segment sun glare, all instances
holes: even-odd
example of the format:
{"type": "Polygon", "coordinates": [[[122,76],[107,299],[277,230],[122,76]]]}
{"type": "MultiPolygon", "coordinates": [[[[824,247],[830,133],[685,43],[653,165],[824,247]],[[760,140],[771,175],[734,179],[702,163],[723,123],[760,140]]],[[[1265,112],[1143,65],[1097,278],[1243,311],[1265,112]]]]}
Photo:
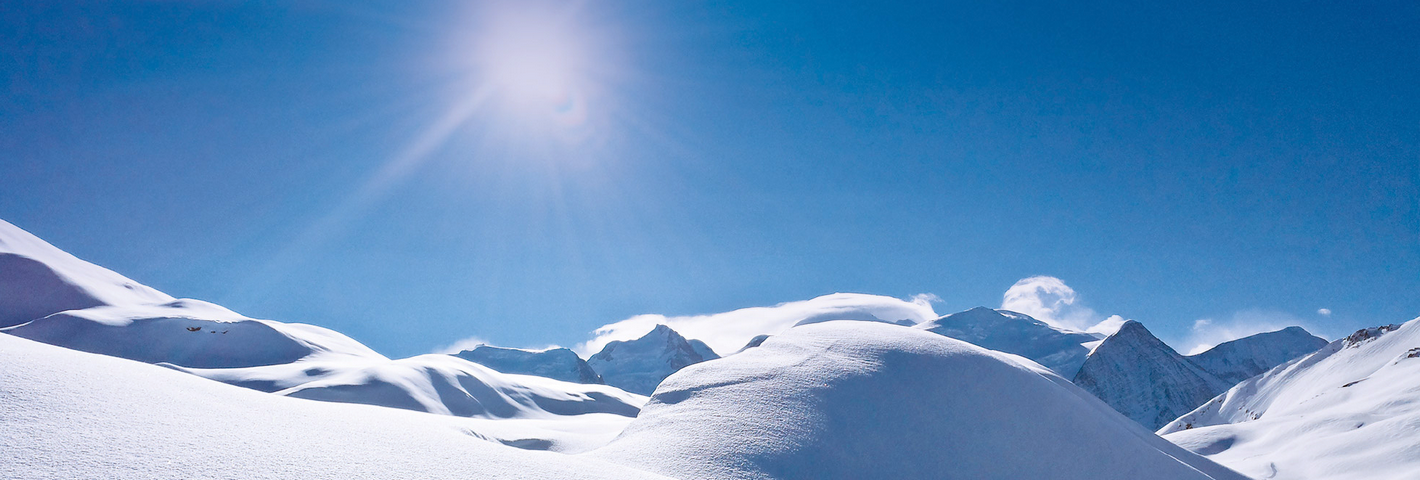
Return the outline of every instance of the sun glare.
{"type": "Polygon", "coordinates": [[[476,37],[474,55],[479,86],[489,89],[490,98],[503,113],[523,122],[529,122],[546,127],[575,127],[587,122],[588,95],[599,88],[592,68],[595,64],[595,41],[574,22],[575,12],[512,6],[491,13],[486,17],[476,37]]]}

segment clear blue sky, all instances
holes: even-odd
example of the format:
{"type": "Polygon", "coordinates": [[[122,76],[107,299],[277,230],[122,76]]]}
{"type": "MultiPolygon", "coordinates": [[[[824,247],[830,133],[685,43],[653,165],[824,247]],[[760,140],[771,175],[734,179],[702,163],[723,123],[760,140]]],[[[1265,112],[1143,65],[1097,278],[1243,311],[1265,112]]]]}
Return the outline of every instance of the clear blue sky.
{"type": "Polygon", "coordinates": [[[595,327],[640,313],[695,314],[802,299],[839,291],[893,295],[937,293],[939,313],[997,304],[1016,279],[1041,274],[1064,278],[1096,311],[1138,319],[1165,338],[1181,336],[1198,320],[1256,308],[1293,315],[1336,333],[1420,316],[1420,6],[1413,2],[926,2],[919,4],[727,1],[536,3],[335,2],[4,2],[0,18],[0,217],[73,253],[174,295],[214,301],[251,316],[319,324],[342,331],[388,355],[412,355],[472,334],[512,346],[577,343],[595,327]],[[556,109],[531,100],[542,84],[524,77],[546,70],[563,79],[556,109]]]}

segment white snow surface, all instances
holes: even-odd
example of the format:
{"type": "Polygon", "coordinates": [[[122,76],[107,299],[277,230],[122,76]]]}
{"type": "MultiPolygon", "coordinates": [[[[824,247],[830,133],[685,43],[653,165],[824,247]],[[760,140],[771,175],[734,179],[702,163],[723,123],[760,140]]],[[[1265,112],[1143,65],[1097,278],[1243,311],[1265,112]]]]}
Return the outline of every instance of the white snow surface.
{"type": "Polygon", "coordinates": [[[1283,364],[1239,384],[1159,430],[1169,440],[1258,478],[1297,479],[1412,479],[1420,472],[1420,381],[1420,318],[1401,325],[1367,329],[1331,343],[1319,351],[1283,364]]]}
{"type": "Polygon", "coordinates": [[[1071,378],[1076,374],[1088,355],[1089,349],[1083,344],[1101,340],[1102,336],[1052,326],[1025,314],[1004,310],[996,310],[984,307],[977,307],[969,310],[948,315],[914,327],[970,343],[989,349],[1024,356],[1051,369],[1061,376],[1071,378]]]}
{"type": "Polygon", "coordinates": [[[880,323],[836,321],[796,327],[730,357],[686,367],[664,380],[636,420],[611,444],[586,454],[684,479],[863,478],[1240,479],[1244,477],[1151,434],[1051,371],[1021,357],[995,352],[926,331],[880,323]]]}
{"type": "Polygon", "coordinates": [[[175,299],[110,271],[67,254],[8,223],[0,222],[0,245],[22,262],[23,269],[0,268],[0,312],[46,312],[43,316],[0,329],[3,333],[77,350],[163,365],[210,379],[282,395],[339,402],[361,403],[451,415],[490,418],[539,418],[551,415],[610,414],[633,417],[646,398],[603,385],[583,385],[524,375],[503,374],[449,355],[426,355],[392,361],[343,334],[317,326],[249,318],[215,304],[192,299],[175,299]],[[84,298],[87,303],[73,303],[73,298],[84,298]]]}
{"type": "Polygon", "coordinates": [[[66,349],[0,334],[0,449],[6,453],[0,464],[0,479],[372,479],[467,479],[472,478],[545,479],[549,478],[610,479],[664,478],[629,467],[582,456],[516,448],[507,445],[576,451],[604,443],[626,418],[608,415],[497,421],[453,417],[362,405],[316,402],[273,395],[214,382],[147,364],[66,349]]]}
{"type": "Polygon", "coordinates": [[[0,278],[0,327],[12,326],[61,311],[107,305],[150,304],[172,302],[174,298],[118,274],[79,259],[47,243],[35,236],[0,219],[0,278]]]}

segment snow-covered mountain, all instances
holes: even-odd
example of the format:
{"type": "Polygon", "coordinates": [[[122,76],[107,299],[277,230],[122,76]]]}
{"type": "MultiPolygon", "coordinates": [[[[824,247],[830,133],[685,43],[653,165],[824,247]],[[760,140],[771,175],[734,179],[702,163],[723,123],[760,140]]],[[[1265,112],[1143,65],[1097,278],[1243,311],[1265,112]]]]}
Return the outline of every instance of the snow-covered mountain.
{"type": "Polygon", "coordinates": [[[1361,330],[1308,355],[1287,362],[1239,384],[1158,430],[1173,442],[1259,478],[1322,479],[1348,479],[1415,478],[1420,469],[1420,450],[1415,439],[1420,438],[1420,318],[1401,324],[1361,330]]]}
{"type": "Polygon", "coordinates": [[[1090,354],[1073,380],[1075,384],[1099,398],[1126,416],[1151,429],[1155,429],[1199,405],[1230,385],[1191,362],[1155,337],[1139,322],[1127,321],[1118,331],[1101,342],[1090,354]]]}
{"type": "Polygon", "coordinates": [[[657,325],[652,331],[635,340],[610,342],[599,352],[591,356],[587,362],[604,380],[607,384],[636,394],[649,395],[664,378],[689,365],[719,358],[707,345],[697,340],[688,340],[665,325],[657,325]]]}
{"type": "Polygon", "coordinates": [[[1326,340],[1311,334],[1300,327],[1292,326],[1277,331],[1261,333],[1220,344],[1204,352],[1186,357],[1196,364],[1229,384],[1234,384],[1260,374],[1276,366],[1303,355],[1314,352],[1328,344],[1326,340]]]}
{"type": "Polygon", "coordinates": [[[1003,310],[995,310],[984,307],[977,307],[969,310],[948,315],[915,327],[993,350],[1020,355],[1040,363],[1066,378],[1074,377],[1090,351],[1081,344],[1100,340],[1102,336],[1054,327],[1024,314],[1003,310]]]}
{"type": "Polygon", "coordinates": [[[1016,356],[998,353],[939,335],[894,325],[856,321],[833,321],[791,328],[755,347],[717,361],[690,366],[665,379],[639,417],[611,444],[584,454],[678,478],[946,478],[1155,479],[1243,479],[1238,474],[1160,439],[1047,369],[1016,356]]]}
{"type": "Polygon", "coordinates": [[[1189,411],[1238,382],[1291,359],[1314,351],[1327,343],[1297,327],[1259,334],[1224,343],[1200,354],[1184,357],[1155,337],[1140,323],[1131,320],[1092,350],[1073,382],[1149,429],[1156,429],[1189,411]]]}
{"type": "Polygon", "coordinates": [[[534,375],[568,382],[590,384],[604,384],[603,380],[586,362],[570,349],[564,348],[551,348],[543,350],[530,350],[480,345],[471,350],[463,350],[453,355],[485,366],[503,373],[534,375]]]}
{"type": "Polygon", "coordinates": [[[369,404],[446,414],[493,418],[606,413],[633,417],[646,398],[602,385],[582,385],[523,375],[509,375],[448,355],[427,355],[392,361],[341,333],[315,326],[249,318],[217,305],[196,300],[174,298],[68,254],[10,224],[0,223],[0,289],[0,311],[15,324],[0,328],[0,332],[58,346],[156,364],[235,385],[288,396],[330,401],[369,404]]]}

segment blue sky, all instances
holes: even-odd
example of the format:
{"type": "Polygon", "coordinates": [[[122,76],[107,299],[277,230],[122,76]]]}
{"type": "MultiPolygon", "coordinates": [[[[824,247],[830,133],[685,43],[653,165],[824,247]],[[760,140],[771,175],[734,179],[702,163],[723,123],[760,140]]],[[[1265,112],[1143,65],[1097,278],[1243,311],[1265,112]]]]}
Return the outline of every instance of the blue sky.
{"type": "Polygon", "coordinates": [[[574,345],[599,326],[641,314],[690,315],[807,299],[834,292],[940,296],[939,313],[999,303],[1017,279],[1044,274],[1064,279],[1094,311],[1140,320],[1166,340],[1183,341],[1199,319],[1266,318],[1296,320],[1329,335],[1420,316],[1420,28],[1420,8],[1412,2],[1082,2],[932,2],[890,5],[771,2],[605,2],[572,3],[129,2],[82,5],[12,3],[0,12],[0,217],[78,255],[176,296],[214,301],[250,316],[327,325],[392,356],[420,353],[470,335],[511,346],[574,345]]]}

